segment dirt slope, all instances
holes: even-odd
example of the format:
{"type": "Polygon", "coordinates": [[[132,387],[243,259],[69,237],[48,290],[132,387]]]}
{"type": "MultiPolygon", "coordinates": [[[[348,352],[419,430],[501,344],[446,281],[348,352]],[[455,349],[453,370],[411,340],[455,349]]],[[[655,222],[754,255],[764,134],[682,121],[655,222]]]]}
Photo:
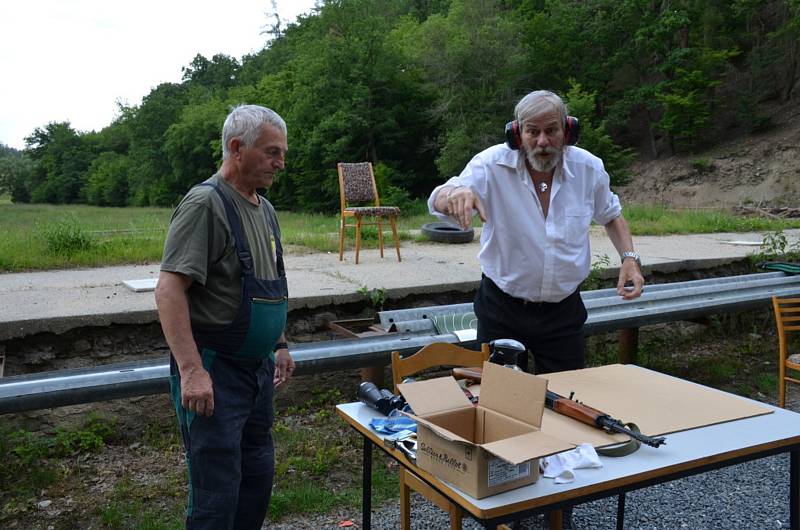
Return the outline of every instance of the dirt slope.
{"type": "Polygon", "coordinates": [[[683,207],[784,206],[800,207],[800,100],[771,111],[773,127],[762,133],[740,137],[705,151],[689,155],[667,157],[656,160],[641,160],[632,167],[633,178],[629,184],[616,190],[624,202],[665,204],[670,206],[683,207]]]}

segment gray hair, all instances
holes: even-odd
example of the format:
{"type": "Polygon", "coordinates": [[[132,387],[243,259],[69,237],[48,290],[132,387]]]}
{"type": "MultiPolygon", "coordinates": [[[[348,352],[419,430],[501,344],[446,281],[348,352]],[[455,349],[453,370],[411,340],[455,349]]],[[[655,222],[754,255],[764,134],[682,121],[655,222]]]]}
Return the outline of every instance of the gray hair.
{"type": "Polygon", "coordinates": [[[274,110],[258,105],[243,105],[235,106],[225,120],[222,131],[222,147],[223,161],[230,157],[229,146],[230,139],[239,138],[245,146],[251,146],[261,134],[263,125],[270,125],[287,134],[286,122],[274,110]]]}
{"type": "Polygon", "coordinates": [[[514,110],[515,118],[521,127],[527,121],[538,117],[547,112],[556,111],[559,115],[562,128],[568,115],[568,111],[566,106],[562,99],[556,94],[550,91],[544,90],[538,90],[529,93],[518,102],[514,110]]]}

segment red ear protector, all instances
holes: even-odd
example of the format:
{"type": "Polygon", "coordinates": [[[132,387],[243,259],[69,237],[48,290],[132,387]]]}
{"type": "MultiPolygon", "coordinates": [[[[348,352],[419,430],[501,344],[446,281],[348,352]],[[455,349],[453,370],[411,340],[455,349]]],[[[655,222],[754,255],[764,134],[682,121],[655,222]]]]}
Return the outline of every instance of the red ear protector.
{"type": "MultiPolygon", "coordinates": [[[[576,145],[579,139],[580,133],[579,119],[571,116],[567,116],[564,126],[564,133],[565,145],[576,145]]],[[[505,129],[505,133],[506,143],[509,148],[513,150],[518,150],[522,144],[521,139],[521,135],[518,122],[514,120],[507,123],[505,129]]]]}

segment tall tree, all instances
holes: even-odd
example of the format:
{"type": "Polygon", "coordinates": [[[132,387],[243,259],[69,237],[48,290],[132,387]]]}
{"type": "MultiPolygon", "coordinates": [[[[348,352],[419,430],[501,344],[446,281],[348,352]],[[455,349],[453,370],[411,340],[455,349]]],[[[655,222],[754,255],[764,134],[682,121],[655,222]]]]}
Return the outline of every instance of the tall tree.
{"type": "Polygon", "coordinates": [[[36,202],[65,203],[81,202],[83,198],[81,193],[86,173],[96,153],[93,148],[93,138],[89,135],[79,135],[68,122],[52,122],[43,128],[36,128],[32,134],[25,138],[27,155],[36,162],[31,181],[31,201],[36,202]]]}
{"type": "Polygon", "coordinates": [[[501,140],[504,123],[510,119],[514,102],[524,93],[523,46],[519,36],[523,25],[498,1],[486,0],[478,2],[463,0],[453,0],[446,15],[433,14],[420,24],[408,18],[397,31],[397,39],[404,44],[404,51],[423,71],[432,91],[437,92],[437,103],[431,110],[436,121],[441,124],[436,164],[441,175],[448,176],[458,173],[475,153],[501,140]]]}

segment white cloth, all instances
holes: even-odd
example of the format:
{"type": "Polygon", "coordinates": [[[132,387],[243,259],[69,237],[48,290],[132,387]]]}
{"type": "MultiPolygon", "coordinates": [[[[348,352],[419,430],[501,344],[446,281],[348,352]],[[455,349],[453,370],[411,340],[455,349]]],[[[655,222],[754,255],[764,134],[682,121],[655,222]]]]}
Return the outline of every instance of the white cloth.
{"type": "Polygon", "coordinates": [[[553,478],[556,484],[571,483],[575,477],[573,470],[584,468],[601,468],[602,464],[593,446],[589,444],[580,444],[575,449],[559,453],[540,459],[540,468],[542,472],[542,476],[546,478],[553,478]]]}
{"type": "Polygon", "coordinates": [[[430,212],[440,218],[454,222],[451,218],[434,210],[433,205],[439,190],[446,185],[468,186],[481,200],[488,218],[482,229],[478,256],[482,272],[509,295],[531,301],[558,302],[574,292],[589,273],[591,265],[589,230],[591,220],[603,226],[621,215],[622,209],[617,195],[611,192],[608,176],[600,159],[583,149],[573,146],[565,148],[562,164],[555,170],[548,214],[546,219],[529,174],[526,169],[522,152],[510,149],[504,144],[498,144],[476,155],[459,175],[433,190],[428,202],[430,212]]]}

